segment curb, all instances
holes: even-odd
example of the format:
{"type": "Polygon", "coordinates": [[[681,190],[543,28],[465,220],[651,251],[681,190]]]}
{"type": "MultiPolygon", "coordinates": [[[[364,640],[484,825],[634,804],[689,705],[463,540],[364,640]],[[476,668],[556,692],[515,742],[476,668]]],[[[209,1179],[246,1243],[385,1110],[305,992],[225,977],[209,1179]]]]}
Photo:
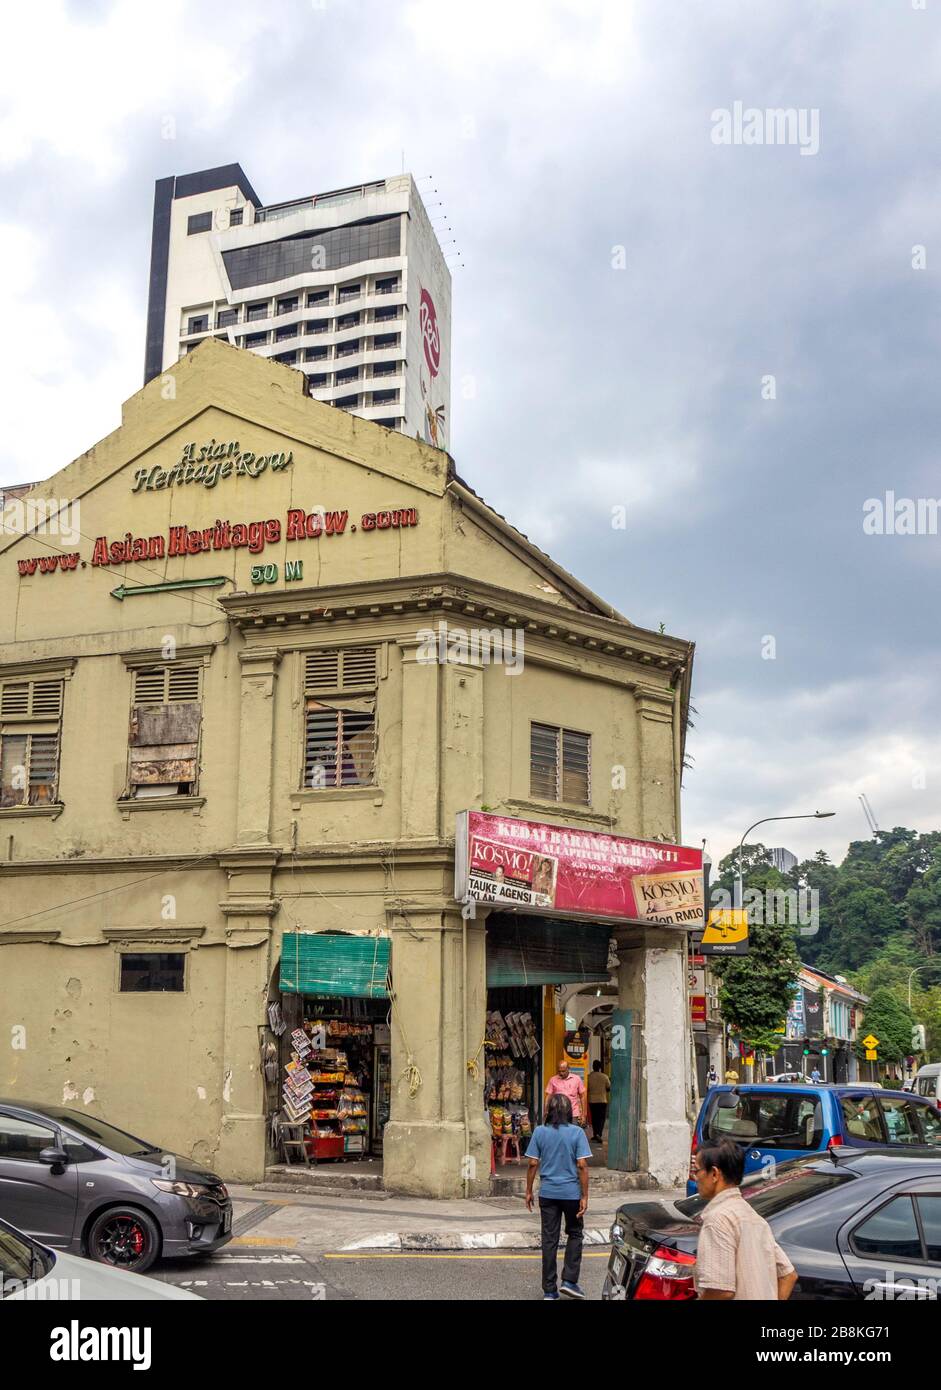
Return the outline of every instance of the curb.
{"type": "MultiPolygon", "coordinates": [[[[493,1231],[489,1232],[473,1232],[379,1233],[360,1238],[339,1248],[341,1253],[376,1251],[407,1252],[503,1249],[520,1250],[541,1250],[541,1239],[538,1231],[493,1231]]],[[[586,1228],[583,1234],[584,1246],[608,1245],[610,1241],[609,1230],[600,1228],[586,1228]]],[[[560,1248],[564,1248],[564,1236],[560,1242],[560,1248]]]]}

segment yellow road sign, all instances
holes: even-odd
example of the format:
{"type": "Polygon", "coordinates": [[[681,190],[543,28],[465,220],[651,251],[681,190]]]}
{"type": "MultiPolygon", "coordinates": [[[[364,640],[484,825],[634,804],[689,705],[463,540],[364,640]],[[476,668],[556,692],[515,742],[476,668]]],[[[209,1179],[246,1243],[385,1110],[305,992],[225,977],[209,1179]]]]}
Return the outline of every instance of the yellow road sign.
{"type": "Polygon", "coordinates": [[[874,1049],[866,1049],[866,1060],[871,1061],[877,1060],[877,1051],[874,1049]]]}
{"type": "Polygon", "coordinates": [[[879,1040],[874,1035],[870,1033],[863,1040],[863,1045],[866,1049],[871,1050],[878,1048],[879,1040]]]}
{"type": "Polygon", "coordinates": [[[704,954],[744,954],[748,952],[748,926],[747,911],[743,909],[713,909],[709,913],[703,936],[701,949],[704,954]]]}

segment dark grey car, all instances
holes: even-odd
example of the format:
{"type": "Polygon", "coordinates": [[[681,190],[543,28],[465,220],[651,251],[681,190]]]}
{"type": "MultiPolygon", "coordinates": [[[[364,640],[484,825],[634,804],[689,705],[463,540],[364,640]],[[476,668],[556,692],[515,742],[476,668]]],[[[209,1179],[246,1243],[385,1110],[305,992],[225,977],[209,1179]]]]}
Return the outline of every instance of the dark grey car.
{"type": "Polygon", "coordinates": [[[231,1240],[232,1205],[222,1179],[190,1159],[167,1152],[91,1116],[57,1106],[0,1100],[0,1217],[50,1247],[137,1272],[146,1270],[158,1258],[211,1252],[231,1240]]]}

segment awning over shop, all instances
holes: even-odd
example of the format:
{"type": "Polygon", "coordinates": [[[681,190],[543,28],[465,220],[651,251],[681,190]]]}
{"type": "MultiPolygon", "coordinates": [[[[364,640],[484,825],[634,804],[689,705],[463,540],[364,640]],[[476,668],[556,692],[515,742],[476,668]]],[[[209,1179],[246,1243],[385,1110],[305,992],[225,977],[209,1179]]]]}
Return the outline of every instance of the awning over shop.
{"type": "Polygon", "coordinates": [[[391,943],[388,937],[321,932],[315,933],[284,933],[282,945],[280,991],[311,996],[388,998],[388,976],[391,943]]]}
{"type": "Polygon", "coordinates": [[[487,923],[487,988],[581,983],[608,979],[609,972],[607,966],[610,931],[607,925],[512,914],[492,914],[487,923]]]}

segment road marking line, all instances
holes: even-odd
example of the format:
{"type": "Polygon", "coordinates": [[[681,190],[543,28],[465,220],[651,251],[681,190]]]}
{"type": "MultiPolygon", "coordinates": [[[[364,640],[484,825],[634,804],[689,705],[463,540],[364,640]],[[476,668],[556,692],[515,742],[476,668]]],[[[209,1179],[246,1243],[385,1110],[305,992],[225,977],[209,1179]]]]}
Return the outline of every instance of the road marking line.
{"type": "Polygon", "coordinates": [[[288,1237],[241,1236],[233,1238],[229,1245],[238,1247],[252,1246],[266,1248],[282,1247],[293,1248],[298,1244],[296,1238],[288,1237]]]}
{"type": "MultiPolygon", "coordinates": [[[[489,1260],[542,1260],[541,1252],[510,1254],[494,1254],[466,1251],[458,1251],[449,1253],[431,1252],[325,1252],[322,1258],[344,1260],[361,1260],[365,1259],[382,1260],[406,1259],[472,1260],[476,1261],[489,1260]]],[[[584,1251],[583,1258],[609,1258],[609,1253],[605,1251],[584,1251]]]]}

